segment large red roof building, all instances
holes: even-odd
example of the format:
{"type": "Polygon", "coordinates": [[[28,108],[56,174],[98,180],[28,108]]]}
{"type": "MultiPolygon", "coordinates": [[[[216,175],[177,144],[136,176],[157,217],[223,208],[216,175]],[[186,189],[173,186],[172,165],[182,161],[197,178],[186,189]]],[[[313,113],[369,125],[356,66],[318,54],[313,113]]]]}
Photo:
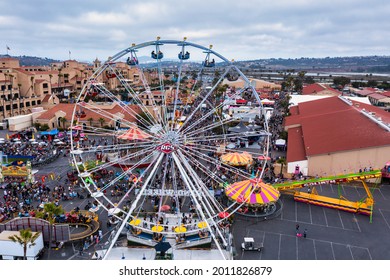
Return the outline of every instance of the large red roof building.
{"type": "Polygon", "coordinates": [[[309,102],[301,103],[290,110],[291,115],[285,119],[285,128],[288,132],[288,147],[287,152],[288,172],[293,173],[297,164],[304,174],[312,176],[318,175],[323,176],[340,174],[346,172],[355,172],[366,167],[379,168],[390,159],[390,113],[374,106],[354,101],[350,101],[344,97],[337,96],[309,102]]]}
{"type": "MultiPolygon", "coordinates": [[[[140,113],[142,109],[137,105],[125,105],[125,109],[116,103],[104,104],[99,105],[94,103],[91,107],[87,104],[83,110],[87,116],[79,120],[82,125],[84,123],[89,126],[91,122],[93,127],[100,127],[101,125],[99,119],[104,118],[103,126],[115,127],[117,121],[124,123],[136,123],[136,115],[140,113]],[[98,111],[103,109],[106,113],[103,115],[98,111]]],[[[62,118],[67,120],[65,124],[66,128],[70,126],[75,105],[74,104],[60,103],[34,118],[34,123],[47,124],[50,129],[55,128],[63,127],[62,118]]]]}

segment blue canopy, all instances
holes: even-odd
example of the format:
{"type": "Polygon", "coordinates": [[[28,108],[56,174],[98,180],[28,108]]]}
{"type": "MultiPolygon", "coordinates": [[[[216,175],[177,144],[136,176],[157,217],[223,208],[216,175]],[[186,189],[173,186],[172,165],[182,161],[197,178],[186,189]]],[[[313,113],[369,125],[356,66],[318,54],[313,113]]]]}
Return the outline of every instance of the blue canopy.
{"type": "Polygon", "coordinates": [[[39,134],[44,135],[56,135],[60,132],[59,131],[56,127],[55,129],[53,129],[49,131],[42,132],[39,134]]]}

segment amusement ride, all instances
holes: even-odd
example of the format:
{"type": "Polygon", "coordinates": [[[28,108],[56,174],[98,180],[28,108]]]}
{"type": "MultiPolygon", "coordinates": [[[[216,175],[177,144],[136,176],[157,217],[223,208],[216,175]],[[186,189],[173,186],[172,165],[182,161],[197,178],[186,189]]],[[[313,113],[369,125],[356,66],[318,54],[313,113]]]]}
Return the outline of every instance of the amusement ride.
{"type": "Polygon", "coordinates": [[[121,234],[126,233],[127,246],[145,246],[156,249],[156,258],[166,258],[165,252],[170,248],[177,252],[181,249],[194,248],[213,248],[219,259],[233,259],[233,238],[230,228],[235,214],[265,219],[276,217],[282,211],[281,193],[292,195],[296,201],[367,215],[372,219],[374,199],[366,180],[378,180],[384,173],[378,170],[293,181],[271,185],[267,183],[270,173],[269,151],[270,135],[266,111],[255,88],[234,63],[215,51],[212,46],[206,47],[183,40],[162,40],[158,37],[155,41],[134,44],[111,57],[96,69],[83,88],[76,100],[72,117],[71,138],[71,157],[75,170],[72,181],[78,180],[95,201],[89,211],[96,212],[101,208],[107,211],[110,223],[117,226],[107,248],[103,250],[100,258],[107,259],[121,234]],[[356,181],[361,182],[367,195],[358,201],[349,201],[340,190],[337,199],[318,194],[316,186],[327,184],[341,186],[356,181]],[[232,99],[241,100],[245,96],[249,108],[257,114],[248,127],[241,121],[225,113],[232,99]],[[86,135],[98,143],[87,147],[82,144],[86,135]],[[233,88],[225,85],[233,81],[242,81],[233,88]],[[108,181],[106,174],[114,174],[108,181]]]}
{"type": "Polygon", "coordinates": [[[140,244],[154,247],[163,242],[169,242],[173,249],[193,247],[212,246],[219,252],[222,259],[232,259],[232,236],[229,229],[233,214],[247,204],[258,207],[267,215],[274,212],[280,193],[262,180],[267,169],[270,136],[267,120],[259,95],[244,74],[229,60],[214,50],[212,46],[206,47],[186,41],[164,40],[157,40],[133,45],[112,56],[98,68],[88,80],[76,101],[72,118],[71,136],[71,152],[73,164],[84,187],[95,200],[93,212],[103,208],[109,213],[118,228],[102,258],[107,258],[120,234],[127,230],[128,244],[140,244]],[[226,105],[221,97],[224,80],[243,80],[242,87],[236,88],[232,95],[246,95],[258,113],[256,128],[243,132],[230,129],[237,123],[235,119],[224,116],[223,109],[226,105]],[[97,139],[104,139],[104,143],[92,148],[81,148],[82,134],[97,139]],[[228,146],[232,140],[243,139],[258,143],[257,148],[228,146]],[[113,180],[105,181],[101,175],[108,172],[116,174],[113,180]],[[134,74],[132,80],[125,74],[125,63],[134,74]],[[99,116],[99,120],[87,120],[90,115],[99,116]],[[228,194],[227,198],[221,198],[226,189],[228,194]],[[119,192],[121,197],[110,195],[119,192]],[[169,65],[173,60],[177,66],[169,65]],[[175,55],[176,59],[166,59],[175,55]]]}

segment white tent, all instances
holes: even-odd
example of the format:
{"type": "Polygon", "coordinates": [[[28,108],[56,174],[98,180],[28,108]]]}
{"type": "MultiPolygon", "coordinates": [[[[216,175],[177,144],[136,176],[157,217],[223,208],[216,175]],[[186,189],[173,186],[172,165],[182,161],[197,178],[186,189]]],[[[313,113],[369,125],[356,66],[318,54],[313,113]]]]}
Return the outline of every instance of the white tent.
{"type": "Polygon", "coordinates": [[[275,141],[275,145],[280,146],[285,146],[286,144],[286,140],[282,139],[278,139],[275,141]]]}

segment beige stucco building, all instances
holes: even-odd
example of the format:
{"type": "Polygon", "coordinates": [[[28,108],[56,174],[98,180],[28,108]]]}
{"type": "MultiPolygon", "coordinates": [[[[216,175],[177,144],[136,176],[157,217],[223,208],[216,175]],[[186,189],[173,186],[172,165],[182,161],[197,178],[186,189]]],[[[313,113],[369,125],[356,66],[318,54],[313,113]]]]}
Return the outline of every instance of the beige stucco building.
{"type": "MultiPolygon", "coordinates": [[[[18,59],[9,57],[0,58],[0,121],[13,116],[28,114],[32,112],[32,108],[39,106],[49,109],[60,103],[61,100],[67,100],[72,96],[77,96],[81,91],[94,71],[103,64],[97,59],[90,65],[73,60],[68,60],[61,62],[53,63],[49,66],[21,66],[18,59]]],[[[104,83],[106,88],[115,92],[125,91],[124,87],[116,77],[116,75],[120,75],[122,80],[133,86],[143,84],[137,68],[132,68],[122,61],[111,65],[97,78],[97,82],[104,83]]],[[[146,82],[150,82],[150,77],[149,73],[144,73],[143,77],[146,82]]]]}
{"type": "Polygon", "coordinates": [[[302,103],[290,108],[291,115],[285,119],[285,128],[288,132],[287,153],[288,173],[293,174],[297,165],[304,175],[315,176],[325,176],[356,172],[361,169],[368,168],[381,169],[390,159],[390,113],[371,105],[349,100],[344,97],[338,96],[302,103]]]}

